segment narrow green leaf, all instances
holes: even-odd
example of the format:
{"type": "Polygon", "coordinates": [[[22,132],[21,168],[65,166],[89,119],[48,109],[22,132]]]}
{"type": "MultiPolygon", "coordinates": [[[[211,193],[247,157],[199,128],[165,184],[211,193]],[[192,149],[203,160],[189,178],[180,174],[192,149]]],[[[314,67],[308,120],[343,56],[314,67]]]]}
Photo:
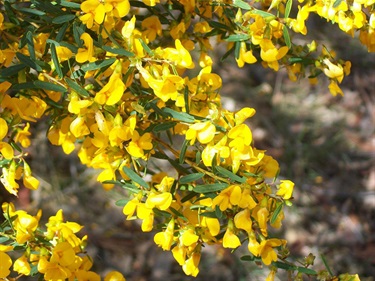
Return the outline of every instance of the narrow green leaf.
{"type": "Polygon", "coordinates": [[[302,267],[298,267],[297,270],[299,272],[309,275],[317,275],[317,272],[315,270],[307,268],[302,267]]]}
{"type": "Polygon", "coordinates": [[[184,112],[179,112],[167,107],[165,107],[161,110],[164,112],[168,114],[175,119],[185,122],[189,123],[193,123],[195,119],[192,115],[189,114],[184,112]]]}
{"type": "Polygon", "coordinates": [[[193,191],[197,193],[201,193],[203,194],[213,192],[220,191],[226,188],[229,185],[226,183],[217,183],[213,184],[199,185],[194,188],[193,191]]]}
{"type": "Polygon", "coordinates": [[[64,87],[63,86],[48,82],[38,80],[34,82],[34,85],[39,88],[41,88],[47,90],[59,92],[67,92],[67,89],[64,87]]]}
{"type": "Polygon", "coordinates": [[[138,38],[138,39],[141,44],[143,48],[150,56],[154,56],[154,53],[144,41],[140,38],[138,38]]]}
{"type": "Polygon", "coordinates": [[[296,266],[287,264],[282,262],[276,261],[277,262],[273,262],[272,265],[276,266],[278,268],[286,270],[290,270],[293,271],[297,269],[297,267],[296,266]]]}
{"type": "Polygon", "coordinates": [[[34,15],[40,16],[44,16],[46,13],[42,11],[32,8],[28,8],[24,7],[24,8],[19,7],[15,7],[16,10],[23,13],[34,15]]]}
{"type": "Polygon", "coordinates": [[[240,259],[243,261],[254,261],[255,260],[254,256],[248,255],[244,255],[246,256],[242,256],[240,259]]]}
{"type": "Polygon", "coordinates": [[[272,14],[261,10],[253,9],[252,12],[254,14],[260,15],[261,17],[266,18],[275,18],[276,16],[272,14]]]}
{"type": "Polygon", "coordinates": [[[115,202],[115,204],[116,206],[123,207],[131,200],[128,199],[121,199],[115,202]]]}
{"type": "Polygon", "coordinates": [[[201,213],[200,216],[212,218],[217,218],[216,213],[214,212],[203,212],[205,213],[201,213]]]}
{"type": "Polygon", "coordinates": [[[324,255],[322,254],[320,254],[322,260],[325,267],[330,275],[330,276],[334,276],[331,269],[330,268],[326,259],[324,255]]]}
{"type": "Polygon", "coordinates": [[[135,172],[131,169],[125,166],[123,168],[124,173],[133,181],[136,183],[140,184],[139,185],[149,189],[150,188],[148,184],[135,172]]]}
{"type": "Polygon", "coordinates": [[[335,8],[339,6],[343,0],[336,0],[333,5],[333,8],[335,8]]]}
{"type": "Polygon", "coordinates": [[[75,9],[80,9],[80,3],[77,3],[64,0],[57,0],[57,4],[58,3],[62,6],[75,9]]]}
{"type": "Polygon", "coordinates": [[[287,0],[286,6],[285,9],[285,18],[289,18],[290,12],[292,7],[293,1],[294,0],[287,0]]]}
{"type": "Polygon", "coordinates": [[[291,42],[290,37],[287,26],[285,24],[283,27],[283,35],[286,45],[290,50],[291,47],[291,42]]]}
{"type": "Polygon", "coordinates": [[[229,178],[234,181],[241,183],[245,183],[246,182],[246,178],[245,177],[241,177],[224,168],[220,166],[215,166],[216,170],[222,175],[229,178]]]}
{"type": "Polygon", "coordinates": [[[274,212],[273,213],[271,218],[270,221],[271,224],[275,223],[283,207],[283,202],[277,202],[276,205],[277,206],[274,212]]]}
{"type": "Polygon", "coordinates": [[[63,74],[57,55],[57,53],[55,44],[51,44],[50,46],[51,50],[51,54],[52,60],[54,64],[56,72],[60,80],[61,78],[62,80],[63,74]]]}
{"type": "Polygon", "coordinates": [[[0,238],[0,244],[1,244],[9,240],[11,238],[3,236],[1,237],[0,238]]]}
{"type": "Polygon", "coordinates": [[[189,115],[190,108],[189,110],[189,91],[188,86],[185,86],[184,93],[185,110],[189,115]]]}
{"type": "Polygon", "coordinates": [[[34,61],[28,56],[25,55],[21,53],[17,52],[16,55],[20,62],[34,69],[39,72],[42,72],[42,68],[34,61]]]}
{"type": "Polygon", "coordinates": [[[116,60],[116,58],[109,58],[111,59],[100,60],[93,62],[85,64],[81,66],[81,69],[86,72],[89,71],[95,70],[106,67],[107,66],[112,65],[116,60]]]}
{"type": "Polygon", "coordinates": [[[185,160],[185,156],[189,142],[189,141],[185,139],[182,145],[179,157],[179,163],[182,164],[183,164],[185,160]]]}
{"type": "Polygon", "coordinates": [[[37,59],[35,57],[35,51],[33,38],[33,34],[30,30],[28,31],[27,32],[25,38],[26,36],[26,42],[30,56],[31,59],[33,60],[37,59]]]}
{"type": "Polygon", "coordinates": [[[134,55],[133,53],[125,50],[126,49],[120,48],[114,48],[107,46],[102,46],[102,49],[108,52],[122,56],[129,57],[133,57],[134,55]]]}
{"type": "Polygon", "coordinates": [[[183,214],[172,207],[169,207],[169,210],[173,212],[176,216],[184,220],[184,221],[188,221],[188,220],[183,214]]]}
{"type": "Polygon", "coordinates": [[[234,50],[234,54],[236,59],[239,59],[241,46],[241,42],[237,41],[238,42],[235,42],[234,50]]]}
{"type": "Polygon", "coordinates": [[[0,69],[0,76],[3,77],[8,77],[12,76],[16,74],[20,71],[24,69],[26,66],[26,65],[21,63],[21,64],[14,65],[3,69],[0,69]]]}
{"type": "Polygon", "coordinates": [[[247,3],[241,0],[234,0],[233,2],[233,6],[246,10],[251,10],[251,6],[247,3]]]}
{"type": "Polygon", "coordinates": [[[151,130],[156,133],[159,132],[168,130],[174,127],[177,123],[178,122],[164,122],[166,123],[162,123],[155,126],[155,127],[151,130]]]}
{"type": "Polygon", "coordinates": [[[211,21],[207,21],[210,26],[214,28],[227,30],[230,31],[232,30],[226,25],[219,22],[211,21]]]}
{"type": "Polygon", "coordinates": [[[204,173],[195,173],[191,174],[184,176],[179,179],[179,181],[181,184],[185,184],[188,183],[193,182],[200,179],[204,176],[204,173]]]}
{"type": "Polygon", "coordinates": [[[86,98],[90,96],[90,93],[79,85],[74,81],[68,78],[66,78],[64,79],[70,88],[75,91],[75,92],[81,96],[86,98]]]}
{"type": "Polygon", "coordinates": [[[62,24],[70,21],[76,18],[76,15],[74,14],[66,14],[64,15],[58,16],[53,19],[52,22],[54,24],[62,24]]]}
{"type": "Polygon", "coordinates": [[[232,42],[245,41],[247,40],[251,37],[247,34],[233,34],[229,36],[224,40],[228,42],[232,42]]]}
{"type": "Polygon", "coordinates": [[[55,40],[58,42],[60,42],[64,37],[67,29],[69,25],[70,24],[66,23],[60,27],[57,35],[56,36],[55,40]]]}

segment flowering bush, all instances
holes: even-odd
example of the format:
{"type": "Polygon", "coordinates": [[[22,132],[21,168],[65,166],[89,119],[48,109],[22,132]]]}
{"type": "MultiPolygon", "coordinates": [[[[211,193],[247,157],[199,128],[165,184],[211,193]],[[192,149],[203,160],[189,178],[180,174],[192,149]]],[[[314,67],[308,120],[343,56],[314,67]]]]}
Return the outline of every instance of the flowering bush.
{"type": "MultiPolygon", "coordinates": [[[[164,250],[169,250],[187,275],[197,276],[203,245],[219,244],[226,248],[235,249],[243,244],[247,245],[249,253],[244,259],[263,263],[271,269],[268,280],[273,280],[277,269],[289,270],[291,279],[302,280],[302,275],[316,276],[321,280],[338,280],[333,276],[312,269],[314,258],[309,255],[299,267],[288,261],[287,240],[269,236],[269,228],[279,228],[284,217],[283,208],[291,204],[294,184],[291,180],[278,180],[279,167],[276,160],[254,146],[251,129],[245,122],[255,114],[255,109],[246,107],[234,113],[222,107],[219,93],[222,83],[220,76],[212,71],[216,61],[211,56],[213,49],[222,44],[227,50],[222,59],[234,58],[239,67],[257,62],[276,71],[284,67],[293,81],[306,76],[313,82],[324,75],[330,80],[329,89],[333,95],[343,94],[339,85],[350,70],[351,63],[335,58],[334,53],[312,41],[308,44],[298,45],[292,40],[295,33],[307,35],[306,21],[312,12],[337,25],[343,31],[353,36],[359,33],[359,39],[371,52],[375,51],[375,2],[371,0],[299,1],[296,14],[291,6],[298,5],[291,0],[256,1],[230,0],[198,1],[130,0],[34,0],[24,1],[2,0],[0,12],[0,150],[1,182],[7,191],[17,197],[20,184],[35,191],[40,183],[33,175],[24,149],[30,146],[30,122],[49,122],[47,136],[52,144],[60,146],[66,154],[76,153],[83,164],[99,171],[97,179],[106,190],[117,186],[127,190],[129,197],[118,202],[127,219],[140,218],[142,232],[157,231],[153,241],[164,250]],[[172,168],[168,173],[159,171],[150,164],[156,161],[166,162],[172,168]]],[[[85,253],[86,236],[79,238],[80,225],[73,222],[64,222],[62,212],[50,217],[45,229],[39,226],[41,211],[33,216],[5,202],[2,207],[5,219],[0,228],[0,278],[8,280],[24,275],[41,276],[46,280],[100,280],[100,276],[90,270],[92,261],[85,253]],[[16,260],[7,252],[21,252],[16,260]]],[[[119,272],[110,272],[103,280],[126,280],[119,272]]],[[[356,275],[342,274],[339,280],[360,280],[356,275]]]]}

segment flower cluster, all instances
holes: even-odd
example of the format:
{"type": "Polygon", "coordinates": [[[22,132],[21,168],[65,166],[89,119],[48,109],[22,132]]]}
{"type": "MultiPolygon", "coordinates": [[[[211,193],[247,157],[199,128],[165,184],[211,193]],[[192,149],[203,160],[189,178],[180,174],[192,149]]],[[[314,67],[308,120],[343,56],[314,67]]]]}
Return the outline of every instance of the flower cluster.
{"type": "MultiPolygon", "coordinates": [[[[0,245],[0,257],[1,261],[0,270],[0,278],[6,278],[15,273],[19,276],[30,276],[43,275],[45,280],[101,280],[100,276],[96,273],[89,270],[92,266],[92,259],[84,253],[87,237],[79,238],[76,234],[83,228],[79,224],[72,222],[64,222],[62,210],[58,211],[55,216],[50,217],[44,231],[40,228],[39,223],[42,214],[39,210],[37,215],[33,216],[22,210],[16,210],[13,204],[4,203],[2,206],[3,213],[5,220],[2,224],[0,230],[1,237],[4,244],[0,245]],[[7,252],[12,251],[18,251],[22,249],[23,254],[13,261],[11,257],[7,252]]],[[[124,277],[118,272],[114,271],[109,273],[104,280],[110,281],[121,280],[125,281],[124,277]]]]}
{"type": "MultiPolygon", "coordinates": [[[[325,48],[316,56],[317,42],[302,46],[296,45],[289,33],[307,34],[306,21],[312,12],[337,24],[342,30],[352,35],[359,29],[359,40],[373,52],[375,23],[373,1],[301,1],[296,17],[290,17],[293,1],[264,1],[259,5],[240,0],[230,1],[85,0],[81,1],[6,1],[0,12],[0,36],[5,39],[0,43],[0,152],[1,182],[10,193],[16,195],[21,183],[27,188],[37,189],[39,182],[32,174],[24,149],[31,144],[30,124],[48,120],[47,136],[51,143],[61,147],[66,154],[76,152],[82,163],[99,171],[97,179],[107,190],[119,185],[129,192],[129,198],[123,202],[123,211],[128,219],[142,219],[142,231],[158,230],[153,240],[164,250],[170,250],[186,275],[198,275],[202,246],[215,243],[232,250],[246,243],[251,260],[261,261],[272,269],[269,280],[273,279],[276,266],[302,274],[317,275],[314,270],[282,263],[287,258],[286,241],[269,235],[269,228],[279,228],[284,217],[283,207],[291,204],[294,185],[291,180],[278,180],[279,165],[273,158],[255,147],[251,129],[247,122],[256,112],[250,106],[234,112],[223,109],[219,93],[223,81],[214,71],[213,49],[221,43],[228,50],[222,59],[232,56],[239,67],[257,62],[276,71],[285,66],[292,81],[307,75],[313,79],[323,73],[330,81],[329,89],[333,95],[342,94],[339,84],[350,71],[350,63],[339,60],[325,48]],[[157,167],[161,162],[171,168],[169,173],[160,172],[157,167]]],[[[22,245],[25,253],[13,263],[13,271],[25,275],[43,274],[44,280],[97,280],[100,276],[90,271],[91,261],[81,255],[85,239],[75,236],[81,227],[77,224],[64,222],[60,211],[50,219],[44,232],[38,229],[40,214],[32,217],[23,211],[16,211],[12,205],[6,203],[3,207],[6,221],[1,230],[1,237],[6,237],[0,248],[0,278],[7,278],[13,261],[6,252],[15,250],[15,245],[22,245]]],[[[124,280],[118,273],[112,273],[104,280],[124,280]]]]}

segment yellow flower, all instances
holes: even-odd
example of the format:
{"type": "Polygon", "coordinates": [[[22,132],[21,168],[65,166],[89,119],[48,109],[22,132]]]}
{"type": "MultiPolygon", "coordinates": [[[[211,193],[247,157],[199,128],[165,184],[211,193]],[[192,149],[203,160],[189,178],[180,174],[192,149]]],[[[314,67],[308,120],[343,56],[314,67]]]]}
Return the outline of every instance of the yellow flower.
{"type": "Polygon", "coordinates": [[[85,42],[84,43],[85,48],[80,48],[79,47],[78,52],[76,55],[76,61],[79,63],[83,63],[87,61],[89,61],[91,62],[96,60],[94,56],[94,49],[93,40],[89,34],[87,33],[83,33],[80,38],[81,39],[85,42]]]}
{"type": "Polygon", "coordinates": [[[238,65],[238,67],[242,68],[243,67],[245,63],[252,64],[256,62],[257,60],[253,54],[252,55],[252,50],[247,51],[245,42],[241,42],[241,45],[239,54],[239,58],[236,58],[236,61],[238,65]]]}
{"type": "Polygon", "coordinates": [[[200,254],[200,253],[195,252],[187,259],[182,267],[186,275],[190,275],[194,277],[195,277],[198,275],[199,271],[198,265],[199,265],[201,255],[200,254]]]}
{"type": "Polygon", "coordinates": [[[272,261],[277,261],[277,255],[274,249],[272,248],[282,245],[282,241],[278,239],[267,239],[269,240],[264,240],[260,243],[259,248],[259,255],[261,256],[262,260],[265,265],[270,265],[272,261]]]}
{"type": "Polygon", "coordinates": [[[190,140],[190,145],[194,144],[197,138],[200,143],[205,144],[209,143],[214,137],[215,136],[216,128],[210,121],[207,121],[202,123],[197,123],[189,126],[189,128],[186,133],[186,140],[190,140]]]}
{"type": "Polygon", "coordinates": [[[175,222],[174,224],[174,219],[171,219],[167,226],[166,230],[161,232],[156,233],[154,237],[154,242],[164,250],[170,250],[173,241],[174,233],[174,228],[175,222]]]}
{"type": "Polygon", "coordinates": [[[61,62],[65,61],[71,58],[73,55],[72,51],[68,48],[64,46],[56,46],[56,53],[59,60],[61,62]]]}
{"type": "Polygon", "coordinates": [[[13,268],[18,274],[29,275],[31,270],[30,264],[25,254],[24,254],[14,262],[14,264],[13,268]]]}
{"type": "Polygon", "coordinates": [[[218,219],[216,218],[212,218],[205,216],[201,216],[200,221],[200,225],[203,227],[207,227],[211,235],[214,236],[218,235],[220,231],[220,223],[218,219]]]}
{"type": "Polygon", "coordinates": [[[239,247],[241,244],[240,240],[237,235],[234,234],[233,229],[231,229],[228,225],[228,227],[224,235],[223,240],[223,247],[226,248],[231,248],[233,249],[239,247]]]}
{"type": "Polygon", "coordinates": [[[338,94],[342,96],[344,95],[341,89],[338,85],[336,81],[332,80],[331,81],[328,87],[330,92],[333,96],[336,96],[338,94]]]}
{"type": "Polygon", "coordinates": [[[276,194],[277,195],[281,196],[285,199],[290,199],[292,196],[294,185],[294,184],[292,181],[288,180],[280,180],[281,184],[279,185],[279,189],[276,194]]]}
{"type": "Polygon", "coordinates": [[[4,253],[0,248],[0,278],[5,279],[7,278],[10,273],[9,267],[10,268],[12,264],[12,261],[8,254],[4,253]]]}
{"type": "Polygon", "coordinates": [[[218,195],[213,199],[212,206],[213,208],[217,206],[218,205],[221,211],[224,211],[229,208],[233,205],[238,205],[241,199],[241,193],[242,191],[240,186],[236,185],[232,185],[227,188],[221,191],[219,195],[218,195]]]}
{"type": "Polygon", "coordinates": [[[94,101],[102,105],[104,104],[109,105],[113,105],[120,101],[124,92],[125,92],[126,88],[126,87],[121,78],[120,74],[116,73],[115,73],[113,74],[112,74],[108,82],[96,95],[94,101]]]}
{"type": "Polygon", "coordinates": [[[341,83],[343,79],[344,75],[344,71],[342,66],[340,65],[333,64],[329,59],[325,59],[323,60],[324,64],[329,68],[324,68],[324,70],[323,70],[326,76],[332,79],[337,79],[338,82],[341,83]]]}
{"type": "Polygon", "coordinates": [[[112,271],[110,272],[105,276],[104,281],[126,281],[126,280],[122,274],[120,272],[116,271],[112,271]]]}
{"type": "Polygon", "coordinates": [[[172,194],[168,192],[164,192],[159,194],[152,192],[148,195],[147,201],[146,199],[145,206],[150,209],[151,209],[155,207],[161,210],[165,210],[168,209],[172,202],[172,194]]]}
{"type": "Polygon", "coordinates": [[[234,223],[236,227],[236,228],[245,230],[248,233],[252,231],[252,222],[249,209],[244,209],[235,215],[234,219],[234,223]]]}
{"type": "Polygon", "coordinates": [[[180,237],[180,239],[181,243],[185,246],[190,246],[197,242],[199,238],[199,236],[195,234],[195,233],[194,229],[190,229],[192,228],[185,230],[180,237]]]}
{"type": "Polygon", "coordinates": [[[150,133],[146,133],[141,136],[140,137],[138,131],[134,131],[131,142],[129,144],[126,148],[127,152],[132,156],[137,158],[141,158],[145,156],[145,154],[144,150],[151,150],[153,147],[152,141],[152,137],[150,133]]]}
{"type": "Polygon", "coordinates": [[[141,33],[151,42],[154,41],[157,35],[162,35],[162,28],[161,23],[158,17],[156,16],[150,16],[143,20],[141,24],[142,26],[142,28],[147,29],[141,33]]]}
{"type": "Polygon", "coordinates": [[[263,61],[267,63],[269,67],[277,71],[279,70],[279,66],[278,61],[286,55],[288,51],[289,50],[287,46],[284,46],[278,49],[276,48],[270,39],[263,39],[260,44],[261,50],[260,54],[263,61]]]}

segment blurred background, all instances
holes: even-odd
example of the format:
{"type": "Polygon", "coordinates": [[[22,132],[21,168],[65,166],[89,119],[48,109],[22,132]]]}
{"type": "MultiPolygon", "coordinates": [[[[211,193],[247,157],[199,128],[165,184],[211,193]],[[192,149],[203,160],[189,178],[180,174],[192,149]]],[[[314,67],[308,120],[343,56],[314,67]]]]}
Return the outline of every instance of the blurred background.
{"type": "MultiPolygon", "coordinates": [[[[333,26],[313,36],[336,50],[339,57],[352,62],[352,74],[341,84],[345,97],[333,97],[328,90],[328,80],[311,87],[306,78],[296,83],[289,81],[285,70],[276,73],[257,65],[238,69],[234,61],[226,61],[215,70],[223,79],[222,97],[224,107],[231,110],[237,110],[245,106],[254,107],[258,113],[249,122],[253,131],[256,147],[265,150],[280,162],[281,169],[280,178],[288,178],[296,183],[293,206],[287,209],[283,226],[276,235],[287,239],[293,257],[301,259],[311,253],[317,256],[315,268],[324,269],[320,255],[324,255],[334,274],[346,272],[358,273],[362,280],[375,281],[375,79],[375,54],[369,54],[357,41],[336,31],[333,26]]],[[[252,263],[240,261],[240,257],[248,252],[246,247],[238,249],[232,254],[227,250],[216,247],[205,247],[201,261],[200,272],[197,278],[185,276],[180,267],[174,260],[170,252],[164,252],[153,243],[153,233],[141,233],[139,221],[126,221],[121,209],[114,204],[125,195],[119,186],[106,193],[96,181],[96,172],[81,166],[76,155],[65,155],[60,148],[51,146],[46,137],[46,125],[38,124],[34,129],[29,161],[35,175],[41,182],[41,187],[31,194],[27,189],[20,190],[20,197],[16,204],[34,213],[41,207],[44,211],[44,220],[60,209],[64,210],[66,220],[76,221],[85,226],[82,233],[89,235],[88,253],[94,258],[94,270],[101,272],[117,270],[126,275],[128,281],[191,280],[229,281],[242,280],[264,280],[269,272],[252,263]]],[[[320,21],[315,19],[311,23],[319,27],[320,21]]],[[[8,200],[7,195],[1,194],[2,200],[8,200]]],[[[219,59],[221,52],[219,48],[216,53],[219,59]]]]}

